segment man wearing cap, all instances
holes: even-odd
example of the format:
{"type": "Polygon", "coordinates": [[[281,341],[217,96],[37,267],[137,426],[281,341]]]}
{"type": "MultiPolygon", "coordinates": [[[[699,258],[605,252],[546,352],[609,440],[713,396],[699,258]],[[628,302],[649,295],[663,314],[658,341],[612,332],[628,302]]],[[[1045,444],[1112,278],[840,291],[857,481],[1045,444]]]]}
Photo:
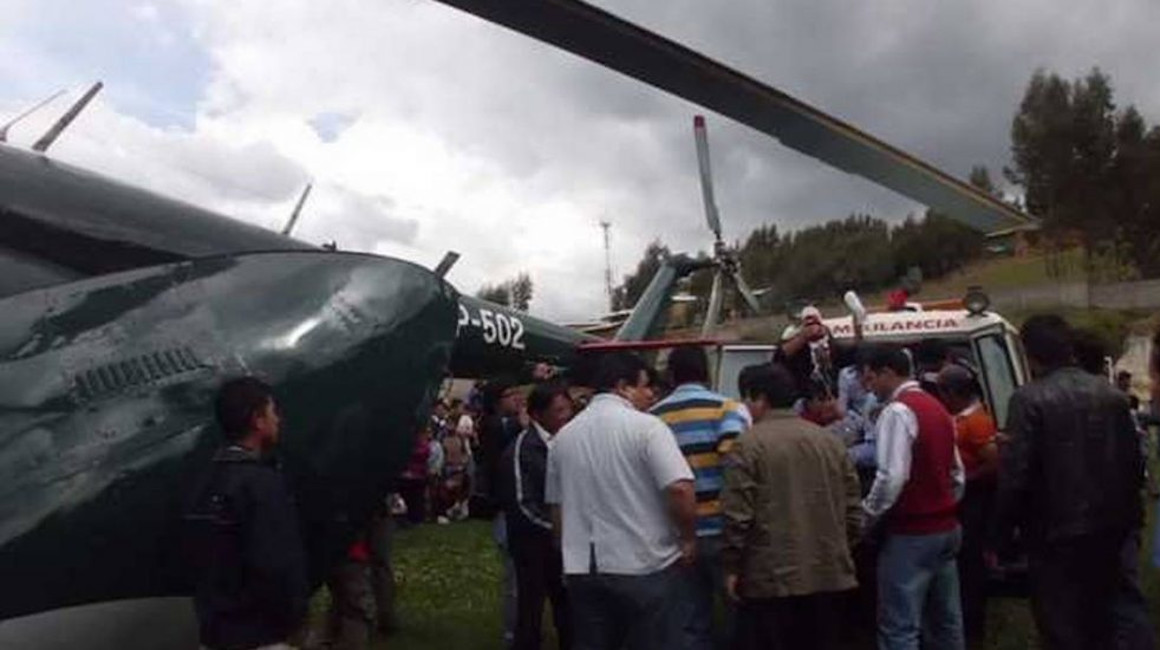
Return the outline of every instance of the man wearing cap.
{"type": "Polygon", "coordinates": [[[791,371],[796,380],[799,394],[804,395],[809,393],[811,384],[819,382],[828,387],[831,393],[837,396],[839,369],[854,362],[854,350],[862,338],[862,328],[866,318],[866,310],[853,292],[847,292],[844,300],[850,311],[854,337],[853,345],[837,343],[829,329],[824,323],[820,310],[812,305],[804,307],[800,314],[800,325],[794,330],[788,330],[782,342],[774,352],[773,361],[781,364],[791,371]]]}

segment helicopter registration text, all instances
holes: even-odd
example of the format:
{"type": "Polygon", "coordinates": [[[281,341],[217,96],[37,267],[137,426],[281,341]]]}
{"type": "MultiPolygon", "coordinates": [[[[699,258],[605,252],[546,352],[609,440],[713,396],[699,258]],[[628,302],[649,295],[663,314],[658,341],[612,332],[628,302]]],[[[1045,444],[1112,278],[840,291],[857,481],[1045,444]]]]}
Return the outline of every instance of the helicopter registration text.
{"type": "Polygon", "coordinates": [[[457,325],[457,335],[466,325],[480,330],[485,344],[496,344],[518,350],[525,350],[524,335],[524,325],[518,317],[486,309],[479,309],[475,315],[471,314],[469,309],[461,303],[459,307],[459,317],[457,325]]]}

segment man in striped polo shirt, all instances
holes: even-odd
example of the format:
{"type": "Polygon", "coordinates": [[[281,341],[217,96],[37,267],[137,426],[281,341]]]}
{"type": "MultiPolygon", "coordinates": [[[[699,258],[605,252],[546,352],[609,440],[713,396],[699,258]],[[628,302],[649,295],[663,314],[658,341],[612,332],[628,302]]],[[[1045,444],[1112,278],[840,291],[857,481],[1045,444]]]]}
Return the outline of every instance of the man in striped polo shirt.
{"type": "Polygon", "coordinates": [[[712,626],[715,594],[722,594],[723,580],[720,559],[721,538],[724,522],[719,497],[723,484],[723,461],[734,441],[751,423],[750,415],[743,404],[707,389],[709,377],[707,356],[703,347],[678,347],[671,352],[668,361],[668,369],[676,389],[666,398],[652,408],[652,413],[661,418],[673,431],[682,452],[694,473],[697,504],[696,528],[698,543],[692,611],[686,620],[691,646],[698,649],[707,649],[716,646],[712,626]]]}

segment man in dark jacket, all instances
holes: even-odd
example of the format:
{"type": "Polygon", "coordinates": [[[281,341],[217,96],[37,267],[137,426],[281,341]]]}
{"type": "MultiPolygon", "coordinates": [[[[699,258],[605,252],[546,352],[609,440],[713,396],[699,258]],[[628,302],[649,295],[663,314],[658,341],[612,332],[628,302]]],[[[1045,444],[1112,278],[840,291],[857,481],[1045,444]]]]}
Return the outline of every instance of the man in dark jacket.
{"type": "Polygon", "coordinates": [[[306,612],[308,594],[305,559],[296,512],[282,476],[268,456],[278,441],[280,420],[270,387],[257,379],[248,376],[224,383],[216,399],[216,417],[225,437],[225,445],[215,453],[212,464],[198,484],[185,515],[189,547],[193,556],[196,583],[195,602],[202,645],[213,650],[244,650],[281,646],[296,631],[306,612]]]}
{"type": "Polygon", "coordinates": [[[528,411],[531,421],[506,450],[500,461],[497,486],[506,518],[509,551],[513,559],[516,575],[517,611],[514,650],[540,650],[544,599],[550,599],[560,648],[566,650],[571,646],[571,626],[565,597],[561,554],[554,542],[550,511],[544,500],[548,448],[552,438],[572,417],[573,407],[566,384],[553,382],[536,385],[528,399],[528,411]]]}
{"type": "Polygon", "coordinates": [[[516,595],[515,572],[508,546],[506,522],[498,488],[500,461],[505,450],[527,425],[525,394],[511,377],[501,377],[489,381],[484,390],[484,417],[480,433],[480,450],[474,484],[479,499],[472,503],[471,510],[476,515],[484,514],[493,515],[493,537],[503,561],[503,576],[501,584],[504,647],[510,647],[514,641],[516,614],[516,595]]]}
{"type": "Polygon", "coordinates": [[[1036,380],[1016,391],[1010,402],[1007,430],[1009,441],[1002,449],[996,509],[996,541],[1011,539],[1014,528],[1020,528],[1028,555],[1033,613],[1046,648],[1058,649],[1113,648],[1113,613],[1120,572],[1120,553],[1127,539],[1142,525],[1141,478],[1142,457],[1126,397],[1104,380],[1073,366],[1073,332],[1063,319],[1054,315],[1033,317],[1023,326],[1021,337],[1036,380]]]}

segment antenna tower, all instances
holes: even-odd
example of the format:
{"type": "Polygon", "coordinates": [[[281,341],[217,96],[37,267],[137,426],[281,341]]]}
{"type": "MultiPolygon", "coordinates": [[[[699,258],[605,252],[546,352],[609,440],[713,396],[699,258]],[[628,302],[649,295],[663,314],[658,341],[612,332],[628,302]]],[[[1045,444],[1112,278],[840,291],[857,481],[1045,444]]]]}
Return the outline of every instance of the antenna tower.
{"type": "Polygon", "coordinates": [[[606,291],[608,298],[610,311],[615,311],[614,299],[613,276],[612,271],[610,245],[610,233],[611,223],[607,221],[601,221],[599,225],[602,229],[603,233],[603,242],[605,254],[605,277],[606,291]]]}

